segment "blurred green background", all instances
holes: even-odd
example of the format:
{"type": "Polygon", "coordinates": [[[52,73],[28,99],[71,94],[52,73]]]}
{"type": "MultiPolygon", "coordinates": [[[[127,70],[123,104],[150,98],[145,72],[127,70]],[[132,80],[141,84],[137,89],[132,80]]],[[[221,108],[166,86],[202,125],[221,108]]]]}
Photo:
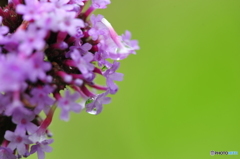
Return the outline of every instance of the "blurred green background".
{"type": "MultiPolygon", "coordinates": [[[[240,154],[233,156],[210,156],[210,151],[240,151],[240,40],[240,0],[235,0],[117,0],[113,0],[107,9],[96,12],[104,15],[120,35],[127,29],[131,31],[134,39],[139,39],[141,50],[121,62],[121,67],[118,72],[124,73],[124,81],[118,82],[120,90],[113,98],[111,104],[105,105],[103,113],[94,117],[84,112],[80,114],[71,114],[71,119],[68,123],[60,121],[57,113],[51,127],[55,141],[52,145],[54,152],[46,154],[46,159],[179,159],[240,158],[240,154]]],[[[29,159],[37,158],[34,156],[29,159]]]]}

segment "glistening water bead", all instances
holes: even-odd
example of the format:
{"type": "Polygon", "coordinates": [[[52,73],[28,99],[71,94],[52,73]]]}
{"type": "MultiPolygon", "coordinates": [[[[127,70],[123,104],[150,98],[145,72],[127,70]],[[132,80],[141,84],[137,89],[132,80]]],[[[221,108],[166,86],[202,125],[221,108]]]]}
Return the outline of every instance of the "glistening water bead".
{"type": "Polygon", "coordinates": [[[127,30],[124,35],[119,36],[104,16],[91,14],[97,9],[105,9],[111,0],[9,0],[8,4],[1,0],[0,16],[0,89],[0,159],[13,159],[23,157],[27,157],[32,154],[37,153],[39,159],[45,159],[45,152],[51,152],[52,148],[48,145],[54,141],[48,138],[52,136],[48,128],[51,123],[56,108],[61,109],[60,119],[66,121],[70,119],[70,112],[80,113],[83,109],[90,114],[97,114],[101,113],[104,104],[110,103],[111,99],[107,94],[116,94],[119,88],[114,81],[123,81],[123,74],[117,72],[120,65],[118,61],[126,58],[131,54],[135,54],[139,48],[137,40],[131,40],[131,33],[127,30]],[[95,83],[96,75],[106,78],[106,86],[102,86],[95,83]],[[38,115],[43,112],[45,117],[38,115]]]}

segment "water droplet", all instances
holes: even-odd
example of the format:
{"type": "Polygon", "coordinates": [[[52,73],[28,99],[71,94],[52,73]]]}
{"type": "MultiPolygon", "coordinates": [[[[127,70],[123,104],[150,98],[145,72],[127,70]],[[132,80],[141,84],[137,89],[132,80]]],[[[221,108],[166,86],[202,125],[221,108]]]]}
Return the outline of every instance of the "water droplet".
{"type": "Polygon", "coordinates": [[[86,100],[88,101],[85,102],[85,105],[92,103],[94,100],[94,98],[90,98],[86,100]]]}

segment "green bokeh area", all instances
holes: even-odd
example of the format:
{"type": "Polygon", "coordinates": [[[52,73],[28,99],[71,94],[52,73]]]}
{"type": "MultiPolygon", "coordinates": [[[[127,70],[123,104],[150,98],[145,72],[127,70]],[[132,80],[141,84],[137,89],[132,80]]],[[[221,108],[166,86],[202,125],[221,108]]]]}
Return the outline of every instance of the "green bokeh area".
{"type": "MultiPolygon", "coordinates": [[[[118,83],[120,88],[118,93],[112,97],[112,103],[104,106],[104,111],[100,115],[94,116],[83,112],[79,114],[71,114],[70,122],[59,121],[59,110],[56,114],[51,129],[54,135],[53,152],[45,154],[47,159],[165,159],[177,159],[240,158],[240,154],[229,156],[210,156],[210,151],[240,151],[240,43],[240,0],[140,0],[113,0],[107,9],[96,12],[103,14],[111,23],[120,35],[127,29],[131,31],[134,39],[139,39],[141,50],[121,62],[121,67],[118,72],[124,73],[124,81],[118,83]]],[[[37,158],[34,156],[29,159],[37,158]]]]}

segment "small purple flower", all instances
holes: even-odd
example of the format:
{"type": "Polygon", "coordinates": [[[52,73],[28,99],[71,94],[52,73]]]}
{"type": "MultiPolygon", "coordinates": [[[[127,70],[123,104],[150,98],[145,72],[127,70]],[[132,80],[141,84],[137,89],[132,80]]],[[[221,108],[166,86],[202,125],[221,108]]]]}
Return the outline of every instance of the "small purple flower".
{"type": "Polygon", "coordinates": [[[123,79],[123,75],[124,74],[115,72],[118,68],[120,64],[119,62],[114,61],[114,62],[111,68],[105,71],[103,74],[107,79],[107,85],[109,89],[110,93],[111,94],[115,94],[118,90],[118,86],[113,82],[114,80],[117,81],[122,81],[123,79]]]}
{"type": "Polygon", "coordinates": [[[26,55],[30,55],[34,49],[38,50],[39,51],[43,49],[45,45],[45,43],[44,39],[46,35],[46,31],[45,30],[37,29],[38,28],[34,25],[30,25],[26,31],[24,30],[20,30],[14,34],[14,38],[19,40],[20,42],[19,50],[22,54],[26,55]]]}
{"type": "Polygon", "coordinates": [[[25,155],[27,153],[27,149],[25,144],[29,144],[33,143],[29,140],[27,135],[23,134],[15,133],[17,132],[6,131],[5,135],[4,136],[6,140],[10,141],[10,142],[7,147],[11,149],[12,151],[16,149],[17,149],[19,155],[25,155]]]}
{"type": "Polygon", "coordinates": [[[0,159],[16,159],[16,157],[13,153],[13,151],[9,148],[5,147],[1,147],[0,145],[0,159]]]}
{"type": "Polygon", "coordinates": [[[33,70],[29,77],[31,81],[35,82],[37,79],[38,78],[42,80],[46,79],[47,75],[46,77],[46,72],[50,70],[51,68],[51,64],[48,62],[44,61],[44,53],[40,52],[37,52],[31,56],[29,60],[31,61],[33,66],[32,68],[33,70]]]}
{"type": "Polygon", "coordinates": [[[31,112],[31,111],[25,108],[22,102],[17,99],[15,100],[14,100],[6,106],[6,111],[5,109],[4,115],[9,116],[14,116],[18,114],[30,114],[31,112]]]}
{"type": "Polygon", "coordinates": [[[25,134],[27,131],[28,133],[29,134],[33,133],[37,130],[37,126],[31,122],[35,117],[35,114],[31,113],[33,114],[29,114],[17,113],[19,114],[14,115],[12,119],[13,123],[15,123],[17,126],[15,131],[16,133],[25,134]]]}
{"type": "Polygon", "coordinates": [[[132,54],[136,54],[135,50],[139,50],[140,49],[138,43],[138,41],[136,40],[131,40],[131,32],[127,30],[127,31],[124,32],[126,33],[121,36],[121,41],[122,39],[123,45],[125,45],[127,48],[131,48],[130,51],[132,54]]]}
{"type": "Polygon", "coordinates": [[[1,82],[0,88],[0,92],[10,91],[14,91],[19,90],[23,85],[26,78],[27,80],[28,75],[30,74],[31,68],[31,63],[28,61],[14,54],[9,54],[6,56],[5,57],[0,55],[0,84],[1,82]]]}
{"type": "MultiPolygon", "coordinates": [[[[102,50],[101,50],[97,52],[96,53],[94,58],[97,62],[98,60],[98,64],[100,67],[105,66],[108,68],[112,66],[112,64],[108,61],[107,60],[108,57],[106,53],[102,50]]],[[[100,46],[102,45],[100,44],[97,45],[101,48],[100,46]]]]}
{"type": "Polygon", "coordinates": [[[108,29],[106,27],[101,21],[104,17],[101,15],[96,15],[98,16],[92,15],[90,18],[92,26],[93,26],[88,32],[88,33],[91,37],[93,40],[97,40],[99,37],[99,36],[103,35],[107,35],[108,33],[108,29]]]}
{"type": "Polygon", "coordinates": [[[90,114],[96,115],[100,113],[101,113],[102,109],[102,105],[105,104],[109,104],[111,102],[111,98],[110,97],[106,97],[106,95],[109,93],[107,92],[97,95],[91,99],[89,100],[93,100],[90,103],[86,104],[86,111],[90,114]]]}
{"type": "Polygon", "coordinates": [[[102,9],[106,8],[107,5],[111,3],[110,0],[92,0],[92,7],[94,7],[96,9],[102,9]]]}
{"type": "Polygon", "coordinates": [[[80,97],[79,93],[70,94],[70,92],[68,89],[65,93],[65,97],[61,97],[58,101],[58,107],[62,108],[61,109],[61,113],[60,118],[65,121],[68,121],[69,119],[69,112],[72,111],[76,113],[79,113],[84,107],[76,102],[80,97]]]}
{"type": "Polygon", "coordinates": [[[53,13],[48,13],[50,14],[46,14],[42,15],[40,19],[35,22],[35,25],[47,31],[49,30],[56,31],[58,30],[56,15],[53,13]]]}
{"type": "Polygon", "coordinates": [[[30,154],[32,154],[36,152],[37,152],[38,158],[39,159],[44,159],[45,157],[45,152],[51,152],[52,150],[52,148],[48,145],[51,144],[53,141],[53,139],[47,139],[49,140],[45,140],[36,142],[36,144],[31,147],[30,154]]]}
{"type": "Polygon", "coordinates": [[[39,114],[43,109],[46,114],[49,111],[50,107],[54,102],[54,101],[50,96],[49,98],[49,94],[53,92],[54,89],[51,87],[47,85],[41,88],[34,88],[31,92],[32,98],[31,96],[30,101],[33,105],[37,105],[37,106],[34,110],[35,114],[39,114]]]}
{"type": "Polygon", "coordinates": [[[94,56],[90,53],[86,53],[86,54],[82,56],[79,51],[77,51],[76,49],[72,51],[70,55],[73,60],[75,65],[81,72],[86,78],[90,78],[88,77],[91,76],[91,70],[92,72],[94,68],[93,64],[89,63],[93,60],[94,56]]]}
{"type": "Polygon", "coordinates": [[[94,28],[97,24],[101,23],[101,20],[105,17],[102,15],[98,14],[97,16],[93,14],[93,16],[92,14],[90,18],[91,24],[94,28]]]}
{"type": "Polygon", "coordinates": [[[16,9],[17,13],[22,14],[23,14],[24,21],[25,20],[27,21],[32,20],[36,20],[40,19],[43,14],[51,10],[52,6],[46,4],[48,3],[44,3],[37,1],[39,0],[25,0],[26,5],[21,4],[17,5],[17,8],[16,9]]]}
{"type": "Polygon", "coordinates": [[[106,37],[105,35],[104,38],[101,42],[101,46],[100,50],[101,50],[107,54],[109,58],[113,59],[114,60],[121,60],[127,57],[128,57],[129,54],[135,54],[135,49],[139,49],[139,48],[136,41],[135,42],[130,41],[130,39],[129,39],[131,36],[130,32],[127,32],[125,36],[123,36],[124,40],[126,40],[126,42],[123,41],[121,36],[118,36],[118,35],[115,31],[110,23],[104,18],[100,21],[108,28],[109,33],[106,37]]]}
{"type": "Polygon", "coordinates": [[[82,46],[78,48],[81,54],[83,55],[89,51],[92,47],[93,46],[89,43],[84,43],[86,44],[80,45],[82,46]]]}
{"type": "Polygon", "coordinates": [[[58,10],[56,11],[57,13],[55,14],[63,15],[58,17],[59,18],[58,20],[58,24],[57,24],[60,31],[66,32],[73,36],[77,34],[77,27],[84,27],[84,24],[82,20],[80,19],[75,19],[76,14],[73,12],[67,12],[67,13],[62,10],[58,10]]]}
{"type": "Polygon", "coordinates": [[[69,48],[73,50],[75,49],[78,50],[81,55],[84,55],[89,52],[89,51],[92,47],[92,45],[88,43],[86,43],[80,46],[74,46],[69,48]]]}

